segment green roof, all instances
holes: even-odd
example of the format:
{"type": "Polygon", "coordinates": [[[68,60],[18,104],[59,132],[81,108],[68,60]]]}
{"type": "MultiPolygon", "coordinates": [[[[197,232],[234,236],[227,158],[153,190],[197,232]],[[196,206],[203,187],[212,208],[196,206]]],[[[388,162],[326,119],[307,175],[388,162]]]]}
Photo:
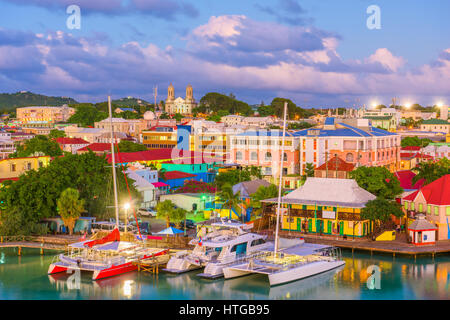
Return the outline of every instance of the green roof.
{"type": "Polygon", "coordinates": [[[429,120],[425,120],[421,123],[423,124],[428,125],[450,125],[450,123],[448,121],[440,119],[430,119],[429,120]]]}
{"type": "Polygon", "coordinates": [[[388,120],[391,120],[392,118],[392,116],[365,116],[364,119],[375,120],[383,120],[381,121],[386,120],[384,121],[388,120]]]}

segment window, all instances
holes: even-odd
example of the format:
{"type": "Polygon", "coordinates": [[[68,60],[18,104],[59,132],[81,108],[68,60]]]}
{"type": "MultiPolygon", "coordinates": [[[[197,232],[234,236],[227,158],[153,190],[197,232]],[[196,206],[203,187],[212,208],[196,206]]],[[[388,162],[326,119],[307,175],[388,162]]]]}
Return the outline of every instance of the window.
{"type": "Polygon", "coordinates": [[[423,212],[423,205],[421,202],[419,205],[419,212],[423,212]]]}
{"type": "Polygon", "coordinates": [[[405,210],[408,210],[408,202],[405,202],[404,205],[405,210]]]}
{"type": "Polygon", "coordinates": [[[254,240],[251,242],[251,246],[255,246],[257,245],[264,244],[265,242],[265,240],[263,239],[257,239],[255,240],[254,240]]]}
{"type": "Polygon", "coordinates": [[[272,173],[272,168],[270,167],[266,167],[265,170],[265,175],[271,175],[272,173]]]}
{"type": "Polygon", "coordinates": [[[11,171],[14,172],[16,171],[16,164],[12,164],[11,167],[11,171]]]}
{"type": "Polygon", "coordinates": [[[254,161],[258,160],[258,157],[257,152],[253,151],[252,153],[251,151],[251,160],[256,160],[254,161]]]}
{"type": "Polygon", "coordinates": [[[271,161],[272,160],[272,156],[270,152],[267,152],[265,156],[265,160],[267,161],[271,161]]]}
{"type": "Polygon", "coordinates": [[[352,162],[354,161],[354,157],[352,153],[348,153],[346,156],[346,161],[348,162],[352,162]]]}
{"type": "Polygon", "coordinates": [[[446,215],[449,216],[450,216],[450,206],[447,206],[446,211],[446,215]]]}
{"type": "Polygon", "coordinates": [[[232,252],[236,252],[236,251],[238,247],[239,246],[246,245],[245,241],[244,243],[241,243],[233,246],[230,251],[232,252]]]}
{"type": "Polygon", "coordinates": [[[236,160],[242,160],[242,152],[238,151],[237,153],[236,151],[236,160]]]}
{"type": "Polygon", "coordinates": [[[415,203],[413,202],[411,202],[411,207],[410,208],[411,210],[415,210],[415,203]]]}
{"type": "Polygon", "coordinates": [[[434,208],[435,213],[434,211],[435,215],[439,215],[439,208],[440,207],[436,206],[434,208]]]}
{"type": "Polygon", "coordinates": [[[431,214],[431,205],[427,205],[427,213],[430,214],[431,214]]]}
{"type": "Polygon", "coordinates": [[[287,153],[284,153],[283,157],[283,161],[288,161],[288,158],[287,153]]]}
{"type": "Polygon", "coordinates": [[[39,164],[39,168],[42,168],[43,166],[43,162],[41,161],[40,160],[38,166],[39,164]]]}
{"type": "Polygon", "coordinates": [[[30,162],[28,162],[27,165],[27,170],[31,170],[31,166],[32,167],[30,162]]]}

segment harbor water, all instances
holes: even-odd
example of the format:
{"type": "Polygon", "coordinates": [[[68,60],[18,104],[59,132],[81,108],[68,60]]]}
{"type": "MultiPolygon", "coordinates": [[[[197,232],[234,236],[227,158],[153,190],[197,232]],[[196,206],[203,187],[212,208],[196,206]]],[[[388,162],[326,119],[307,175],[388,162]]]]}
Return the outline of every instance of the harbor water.
{"type": "Polygon", "coordinates": [[[450,256],[413,258],[359,253],[344,252],[345,266],[330,272],[280,286],[270,287],[266,276],[256,275],[234,279],[205,280],[195,276],[202,271],[195,271],[179,275],[172,275],[164,273],[155,274],[133,272],[119,276],[93,282],[89,274],[82,273],[80,282],[74,281],[70,274],[47,275],[48,267],[53,258],[52,254],[40,255],[37,249],[24,249],[19,257],[16,248],[2,248],[0,252],[0,300],[23,299],[172,299],[231,299],[235,300],[264,299],[440,299],[450,299],[450,256]],[[368,270],[379,270],[379,283],[372,278],[378,274],[369,275],[368,270]],[[367,282],[369,277],[373,288],[369,289],[367,282]]]}

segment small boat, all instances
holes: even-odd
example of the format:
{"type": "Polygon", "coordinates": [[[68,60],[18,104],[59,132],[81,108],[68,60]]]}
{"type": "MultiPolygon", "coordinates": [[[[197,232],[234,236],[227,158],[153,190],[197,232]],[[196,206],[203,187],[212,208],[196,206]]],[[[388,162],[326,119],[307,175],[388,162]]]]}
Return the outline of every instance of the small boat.
{"type": "Polygon", "coordinates": [[[136,262],[143,261],[161,255],[168,254],[168,249],[147,248],[139,243],[120,241],[120,232],[115,228],[112,232],[102,239],[82,241],[69,245],[69,255],[60,254],[53,259],[57,261],[51,263],[48,270],[48,274],[54,274],[68,271],[69,270],[79,270],[93,273],[92,280],[97,280],[117,275],[136,270],[137,268],[136,262]]]}
{"type": "Polygon", "coordinates": [[[205,267],[204,272],[197,275],[206,278],[217,278],[223,276],[223,267],[247,255],[270,246],[270,243],[266,242],[266,236],[245,231],[250,227],[248,225],[229,220],[221,220],[220,222],[212,223],[211,226],[213,230],[200,239],[195,239],[191,240],[190,244],[195,246],[192,252],[185,251],[179,252],[170,259],[164,271],[172,273],[181,273],[205,267]]]}

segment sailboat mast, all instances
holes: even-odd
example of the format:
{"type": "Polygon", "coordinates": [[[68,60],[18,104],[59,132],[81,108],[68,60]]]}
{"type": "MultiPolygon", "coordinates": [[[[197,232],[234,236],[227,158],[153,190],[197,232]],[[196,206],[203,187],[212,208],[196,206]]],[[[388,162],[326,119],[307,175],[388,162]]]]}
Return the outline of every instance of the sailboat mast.
{"type": "Polygon", "coordinates": [[[118,199],[117,186],[117,182],[115,166],[115,160],[114,139],[113,124],[112,119],[111,98],[112,97],[108,96],[108,104],[110,123],[111,143],[112,163],[113,181],[114,189],[114,198],[115,202],[114,204],[116,220],[116,227],[119,228],[119,210],[118,199]]]}
{"type": "Polygon", "coordinates": [[[285,102],[284,107],[284,111],[283,132],[282,140],[281,153],[280,160],[279,181],[278,196],[277,207],[276,226],[275,239],[274,258],[276,257],[278,249],[278,243],[279,219],[281,204],[281,199],[282,181],[283,167],[285,140],[286,126],[287,108],[288,104],[289,103],[285,102]]]}

